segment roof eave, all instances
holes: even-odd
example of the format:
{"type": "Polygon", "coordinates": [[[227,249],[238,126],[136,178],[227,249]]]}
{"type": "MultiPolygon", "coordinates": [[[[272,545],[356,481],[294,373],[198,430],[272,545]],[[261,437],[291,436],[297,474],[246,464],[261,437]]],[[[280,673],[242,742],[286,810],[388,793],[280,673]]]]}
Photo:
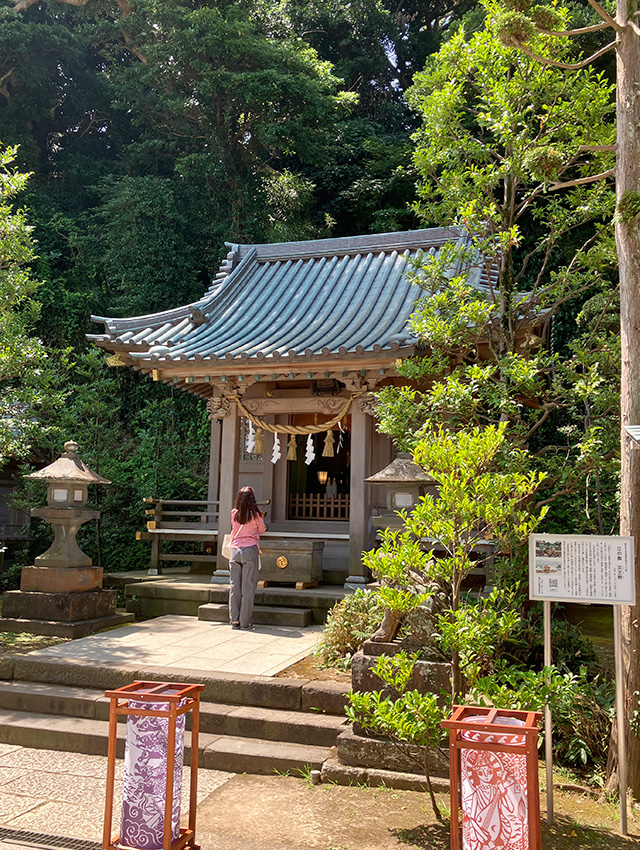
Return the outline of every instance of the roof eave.
{"type": "MultiPolygon", "coordinates": [[[[301,372],[324,370],[333,368],[347,362],[354,367],[364,368],[369,364],[388,363],[415,355],[417,348],[415,344],[381,349],[377,351],[356,351],[320,353],[312,355],[286,355],[276,358],[270,356],[259,359],[255,357],[211,358],[206,357],[169,360],[163,358],[153,359],[141,353],[131,359],[138,369],[151,370],[160,370],[164,373],[190,373],[196,371],[212,375],[239,374],[250,372],[275,372],[282,373],[294,371],[301,372]]],[[[120,353],[119,347],[109,345],[109,350],[120,353]]]]}

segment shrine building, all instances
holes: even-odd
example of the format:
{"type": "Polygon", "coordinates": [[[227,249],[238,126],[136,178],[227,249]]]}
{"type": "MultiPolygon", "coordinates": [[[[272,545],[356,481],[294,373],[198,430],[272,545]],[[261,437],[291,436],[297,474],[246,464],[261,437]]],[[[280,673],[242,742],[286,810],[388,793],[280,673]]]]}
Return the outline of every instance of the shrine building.
{"type": "MultiPolygon", "coordinates": [[[[88,338],[143,374],[203,398],[211,419],[209,502],[219,502],[218,536],[230,531],[230,514],[238,488],[251,484],[259,502],[270,500],[267,516],[269,546],[293,540],[320,542],[321,576],[325,583],[354,586],[369,581],[360,554],[374,544],[373,518],[386,504],[385,486],[364,483],[366,478],[387,466],[395,457],[391,439],[376,432],[371,391],[404,381],[395,373],[398,360],[416,354],[418,342],[408,330],[408,321],[422,292],[406,275],[411,263],[421,253],[435,252],[445,243],[465,241],[466,237],[454,228],[439,228],[310,241],[251,245],[228,244],[229,252],[211,286],[200,300],[174,309],[134,318],[91,317],[106,326],[104,332],[88,338]]],[[[482,263],[471,271],[469,283],[483,290],[489,285],[482,263]]],[[[224,581],[226,562],[220,562],[215,574],[224,581]]]]}

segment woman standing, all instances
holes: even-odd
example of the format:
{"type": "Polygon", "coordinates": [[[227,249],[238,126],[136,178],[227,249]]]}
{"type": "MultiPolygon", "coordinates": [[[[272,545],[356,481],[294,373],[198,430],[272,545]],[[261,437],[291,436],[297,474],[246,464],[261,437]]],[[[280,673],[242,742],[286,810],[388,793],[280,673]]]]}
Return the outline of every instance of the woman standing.
{"type": "Polygon", "coordinates": [[[236,505],[231,514],[232,531],[231,556],[229,563],[230,577],[229,609],[231,626],[235,629],[252,629],[252,619],[254,600],[259,574],[259,538],[266,530],[262,514],[258,507],[253,489],[245,486],[237,494],[236,505]]]}

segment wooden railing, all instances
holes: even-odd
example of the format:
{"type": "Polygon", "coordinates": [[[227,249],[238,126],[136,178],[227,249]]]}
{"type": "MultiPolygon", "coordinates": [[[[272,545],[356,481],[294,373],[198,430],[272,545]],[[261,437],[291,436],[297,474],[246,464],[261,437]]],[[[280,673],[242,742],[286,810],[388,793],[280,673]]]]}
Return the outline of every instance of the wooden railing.
{"type": "Polygon", "coordinates": [[[350,502],[348,494],[343,494],[333,497],[329,497],[323,494],[291,494],[289,505],[289,519],[341,520],[349,521],[349,506],[350,502]]]}
{"type": "MultiPolygon", "coordinates": [[[[162,563],[170,561],[217,565],[217,545],[219,501],[183,500],[165,500],[153,498],[146,498],[142,501],[149,506],[145,511],[149,518],[146,532],[136,532],[136,540],[150,540],[151,546],[150,576],[162,574],[162,563]],[[167,542],[201,543],[201,551],[196,553],[178,552],[167,553],[162,551],[162,543],[167,542]]],[[[270,501],[257,503],[262,507],[269,505],[270,501]]]]}
{"type": "Polygon", "coordinates": [[[196,524],[198,528],[217,528],[217,522],[219,507],[219,501],[179,500],[165,500],[149,498],[142,500],[148,504],[152,504],[151,508],[145,510],[146,514],[154,518],[147,523],[147,528],[188,528],[196,524]]]}
{"type": "Polygon", "coordinates": [[[12,524],[0,524],[0,543],[10,541],[27,540],[29,537],[29,531],[28,524],[10,523],[12,524]]]}

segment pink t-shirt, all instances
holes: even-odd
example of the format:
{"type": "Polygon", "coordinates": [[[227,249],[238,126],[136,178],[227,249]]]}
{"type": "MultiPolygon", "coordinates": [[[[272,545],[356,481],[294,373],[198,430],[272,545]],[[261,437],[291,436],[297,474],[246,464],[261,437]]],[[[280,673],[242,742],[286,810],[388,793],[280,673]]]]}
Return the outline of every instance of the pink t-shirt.
{"type": "Polygon", "coordinates": [[[253,517],[244,525],[239,524],[235,519],[237,511],[234,507],[231,513],[232,531],[232,548],[247,548],[253,546],[259,546],[259,538],[266,530],[265,524],[262,516],[253,517]]]}

